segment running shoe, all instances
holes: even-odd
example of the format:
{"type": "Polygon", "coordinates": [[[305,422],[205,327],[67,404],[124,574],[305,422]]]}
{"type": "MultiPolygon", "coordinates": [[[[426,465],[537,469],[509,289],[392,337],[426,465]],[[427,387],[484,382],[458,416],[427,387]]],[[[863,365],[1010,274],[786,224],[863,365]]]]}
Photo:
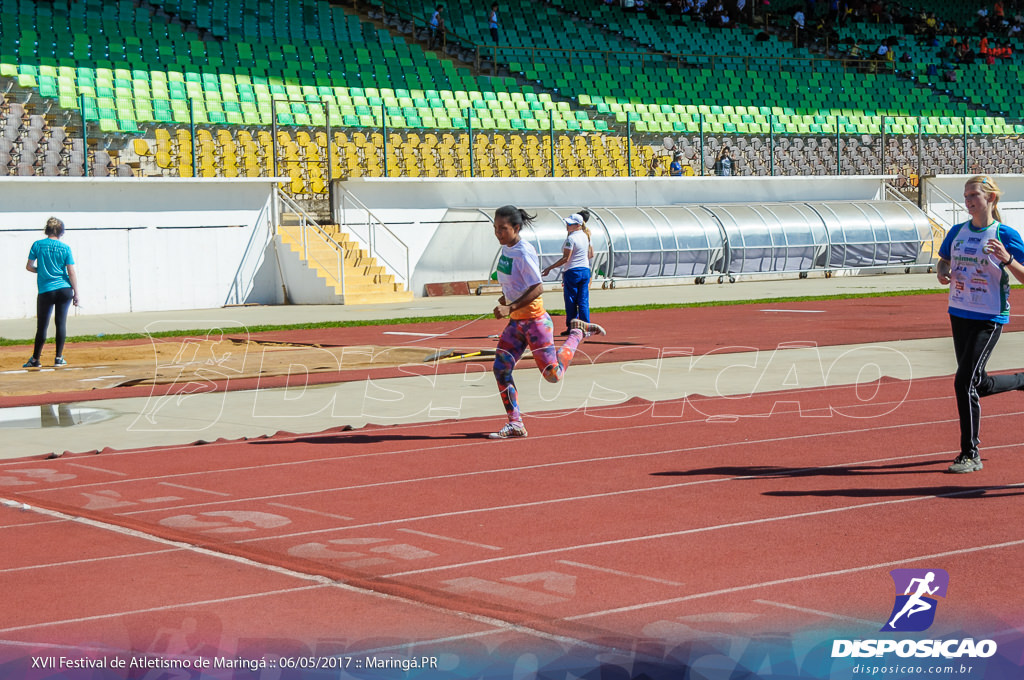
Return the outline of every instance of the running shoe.
{"type": "Polygon", "coordinates": [[[968,473],[981,470],[983,467],[980,457],[971,457],[960,455],[954,461],[948,468],[948,472],[953,473],[968,473]]]}
{"type": "Polygon", "coordinates": [[[38,359],[34,358],[30,358],[30,360],[24,364],[23,363],[23,368],[40,368],[41,365],[38,359]]]}
{"type": "Polygon", "coordinates": [[[571,329],[581,330],[586,338],[592,335],[606,335],[605,329],[601,326],[595,323],[586,322],[579,319],[574,319],[570,324],[571,329]]]}
{"type": "Polygon", "coordinates": [[[487,435],[492,439],[503,439],[527,437],[527,431],[524,425],[518,422],[509,422],[500,431],[487,435]]]}
{"type": "Polygon", "coordinates": [[[56,367],[67,366],[68,362],[62,357],[56,357],[54,362],[54,366],[56,367]]]}

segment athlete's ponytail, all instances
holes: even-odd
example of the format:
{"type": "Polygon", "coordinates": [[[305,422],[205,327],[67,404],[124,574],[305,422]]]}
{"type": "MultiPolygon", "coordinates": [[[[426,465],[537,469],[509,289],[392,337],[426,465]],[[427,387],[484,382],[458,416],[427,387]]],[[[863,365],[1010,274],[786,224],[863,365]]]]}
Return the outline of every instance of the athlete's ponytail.
{"type": "Polygon", "coordinates": [[[518,232],[524,225],[530,226],[537,215],[531,215],[524,210],[511,205],[506,205],[499,208],[495,211],[495,219],[502,218],[508,222],[518,232]]]}
{"type": "Polygon", "coordinates": [[[579,210],[577,214],[582,218],[583,222],[581,228],[588,238],[588,242],[592,241],[592,236],[587,224],[590,218],[591,214],[587,209],[584,208],[579,210]]]}

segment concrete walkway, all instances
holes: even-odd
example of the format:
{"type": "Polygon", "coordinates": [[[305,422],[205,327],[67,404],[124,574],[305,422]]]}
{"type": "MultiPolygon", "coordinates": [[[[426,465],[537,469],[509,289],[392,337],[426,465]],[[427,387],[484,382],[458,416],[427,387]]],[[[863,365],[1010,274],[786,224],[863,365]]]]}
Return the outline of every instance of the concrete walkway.
{"type": "MultiPolygon", "coordinates": [[[[488,364],[467,364],[465,373],[336,384],[305,388],[271,389],[177,396],[107,400],[66,405],[0,409],[0,430],[5,438],[1,458],[112,448],[182,445],[201,439],[234,438],[286,431],[307,433],[345,425],[386,424],[453,418],[494,416],[493,429],[502,425],[504,415],[488,364]]],[[[681,357],[573,367],[562,384],[549,385],[532,369],[517,372],[520,402],[530,419],[547,410],[614,404],[633,397],[662,400],[694,395],[738,395],[797,387],[806,388],[825,384],[838,385],[873,380],[881,374],[903,379],[951,374],[955,368],[950,340],[938,324],[935,339],[699,357],[681,357]]],[[[160,330],[307,323],[329,319],[374,319],[453,314],[487,314],[494,305],[494,297],[427,298],[394,305],[274,307],[251,307],[119,315],[80,315],[69,322],[72,334],[143,332],[148,328],[160,330]]],[[[597,290],[592,292],[592,308],[655,303],[682,303],[895,291],[938,287],[933,274],[789,280],[597,290]]],[[[1024,333],[1005,334],[989,366],[993,371],[1013,366],[1011,359],[1024,350],[1024,333]]],[[[13,338],[31,335],[32,319],[0,321],[0,335],[13,338]]],[[[558,308],[562,295],[550,292],[544,297],[550,308],[558,308]]]]}

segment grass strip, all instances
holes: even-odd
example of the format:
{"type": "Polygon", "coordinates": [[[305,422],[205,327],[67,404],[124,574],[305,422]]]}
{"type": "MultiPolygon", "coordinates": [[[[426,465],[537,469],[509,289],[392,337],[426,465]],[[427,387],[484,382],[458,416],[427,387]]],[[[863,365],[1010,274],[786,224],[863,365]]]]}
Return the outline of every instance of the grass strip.
{"type": "MultiPolygon", "coordinates": [[[[740,300],[648,304],[599,307],[590,309],[594,313],[620,312],[715,307],[760,304],[771,304],[912,296],[945,293],[940,289],[915,289],[898,291],[748,299],[740,300]]],[[[369,320],[338,320],[301,324],[248,326],[243,329],[250,334],[276,331],[418,324],[426,323],[470,321],[480,316],[471,314],[424,317],[409,317],[369,320]]],[[[139,333],[120,333],[74,336],[67,339],[67,343],[97,342],[190,336],[206,336],[211,328],[159,332],[151,334],[139,333]]],[[[16,346],[32,344],[33,340],[24,340],[0,338],[0,346],[16,346]]],[[[564,316],[564,311],[549,311],[552,316],[564,316]]]]}

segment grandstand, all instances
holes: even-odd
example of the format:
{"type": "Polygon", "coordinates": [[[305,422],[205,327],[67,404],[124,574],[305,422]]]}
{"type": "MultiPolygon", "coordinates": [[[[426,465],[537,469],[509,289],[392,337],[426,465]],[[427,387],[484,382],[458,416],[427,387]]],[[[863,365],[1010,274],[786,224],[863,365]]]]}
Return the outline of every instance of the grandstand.
{"type": "MultiPolygon", "coordinates": [[[[925,74],[939,49],[918,46],[919,37],[865,16],[838,29],[836,34],[869,47],[886,39],[913,60],[881,63],[851,58],[840,51],[844,43],[793,45],[785,11],[733,29],[714,28],[689,16],[670,21],[587,0],[502,5],[502,44],[492,44],[481,5],[463,0],[447,3],[448,34],[434,52],[425,48],[425,24],[432,5],[403,0],[344,6],[322,0],[129,0],[56,3],[1,0],[0,74],[4,90],[0,173],[30,175],[286,176],[290,193],[306,198],[325,197],[331,179],[364,176],[609,176],[665,174],[667,162],[652,167],[652,159],[682,151],[688,162],[687,174],[707,174],[721,145],[736,147],[743,175],[885,172],[902,175],[906,185],[920,172],[949,172],[981,167],[997,171],[1019,171],[1020,95],[1007,85],[1020,81],[1016,56],[996,64],[964,65],[958,83],[943,83],[925,74]],[[927,138],[917,153],[917,133],[927,138]]],[[[963,22],[970,20],[961,3],[933,1],[927,7],[963,22]]]]}

